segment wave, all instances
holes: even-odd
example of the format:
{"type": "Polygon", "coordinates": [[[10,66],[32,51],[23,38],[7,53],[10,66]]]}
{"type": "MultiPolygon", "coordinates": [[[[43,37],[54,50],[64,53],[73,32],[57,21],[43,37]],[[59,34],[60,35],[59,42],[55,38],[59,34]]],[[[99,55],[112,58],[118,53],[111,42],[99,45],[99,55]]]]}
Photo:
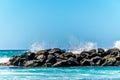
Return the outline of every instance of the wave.
{"type": "Polygon", "coordinates": [[[0,58],[0,63],[5,63],[9,61],[10,57],[7,57],[5,56],[0,58]]]}
{"type": "MultiPolygon", "coordinates": [[[[81,42],[77,40],[73,40],[69,41],[69,42],[67,46],[70,46],[65,48],[67,49],[65,50],[73,52],[74,53],[79,53],[85,50],[87,51],[93,49],[97,49],[98,47],[96,42],[81,42]]],[[[50,48],[52,47],[48,46],[49,45],[44,42],[38,42],[40,43],[36,42],[38,43],[33,43],[29,49],[31,52],[37,52],[37,51],[49,48],[50,48]]],[[[119,48],[120,50],[120,40],[116,40],[118,41],[115,41],[112,48],[119,48]]],[[[106,50],[107,50],[107,48],[103,48],[106,50]]],[[[57,45],[59,45],[58,43],[57,45]]]]}
{"type": "MultiPolygon", "coordinates": [[[[79,51],[79,53],[85,50],[89,50],[94,48],[95,50],[97,48],[97,44],[93,42],[81,42],[79,43],[75,41],[76,42],[69,42],[68,46],[70,46],[66,48],[66,50],[74,53],[78,53],[79,51]]],[[[39,43],[34,43],[30,46],[29,51],[34,52],[38,52],[36,51],[43,50],[48,48],[52,48],[53,47],[49,47],[47,43],[47,45],[43,42],[39,43]]],[[[59,47],[58,46],[58,48],[59,48],[59,47]]]]}
{"type": "Polygon", "coordinates": [[[120,40],[116,41],[115,40],[113,48],[117,48],[120,49],[120,40]]]}

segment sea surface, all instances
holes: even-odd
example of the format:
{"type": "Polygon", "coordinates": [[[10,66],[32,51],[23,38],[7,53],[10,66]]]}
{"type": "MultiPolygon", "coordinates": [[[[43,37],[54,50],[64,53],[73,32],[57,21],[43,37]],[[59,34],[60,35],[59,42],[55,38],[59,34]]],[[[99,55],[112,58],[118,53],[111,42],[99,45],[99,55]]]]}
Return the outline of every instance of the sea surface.
{"type": "MultiPolygon", "coordinates": [[[[0,80],[120,80],[120,67],[79,67],[63,68],[31,68],[15,67],[1,66],[0,69],[0,80]]],[[[0,62],[4,62],[8,60],[11,56],[16,55],[18,55],[23,53],[27,50],[1,50],[0,53],[0,62]]]]}

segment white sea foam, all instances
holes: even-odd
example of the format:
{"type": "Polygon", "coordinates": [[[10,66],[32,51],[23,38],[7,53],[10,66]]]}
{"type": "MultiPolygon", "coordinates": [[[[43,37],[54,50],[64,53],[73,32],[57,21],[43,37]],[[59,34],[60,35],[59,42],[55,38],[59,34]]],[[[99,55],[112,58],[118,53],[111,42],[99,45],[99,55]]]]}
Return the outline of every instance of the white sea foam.
{"type": "Polygon", "coordinates": [[[119,48],[120,50],[120,40],[116,41],[115,40],[113,48],[119,48]]]}
{"type": "MultiPolygon", "coordinates": [[[[69,47],[66,47],[67,51],[70,51],[74,53],[80,53],[85,50],[87,51],[93,49],[97,49],[98,48],[97,43],[93,42],[84,42],[80,41],[77,39],[73,39],[69,40],[69,41],[68,45],[65,45],[69,47]]],[[[29,49],[31,52],[37,52],[39,50],[43,50],[44,49],[51,48],[49,44],[49,47],[48,46],[48,44],[44,43],[46,42],[35,42],[37,43],[33,43],[29,49]]],[[[118,40],[114,42],[113,48],[119,48],[120,50],[120,40],[118,40]]],[[[106,52],[107,49],[108,48],[104,48],[106,52]]],[[[57,44],[56,43],[56,45],[57,45],[57,44]]],[[[58,43],[58,45],[59,45],[59,44],[58,43]]],[[[63,47],[64,47],[64,46],[63,45],[63,47]]]]}
{"type": "Polygon", "coordinates": [[[0,63],[4,63],[8,62],[10,58],[5,56],[1,58],[0,59],[0,63]]]}
{"type": "Polygon", "coordinates": [[[36,42],[32,44],[29,49],[31,52],[36,52],[40,50],[42,50],[46,48],[45,46],[45,42],[40,42],[42,43],[36,42]]]}
{"type": "Polygon", "coordinates": [[[80,53],[85,50],[87,51],[93,49],[97,49],[97,44],[93,42],[84,42],[80,43],[75,46],[71,47],[73,48],[70,48],[69,52],[70,51],[74,53],[80,53]]]}

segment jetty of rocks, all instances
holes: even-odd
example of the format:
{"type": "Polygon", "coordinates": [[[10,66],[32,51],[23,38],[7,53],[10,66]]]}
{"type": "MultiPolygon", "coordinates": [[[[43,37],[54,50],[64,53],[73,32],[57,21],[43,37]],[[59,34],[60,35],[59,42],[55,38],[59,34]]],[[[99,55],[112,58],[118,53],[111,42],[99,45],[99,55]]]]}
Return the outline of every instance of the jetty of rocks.
{"type": "Polygon", "coordinates": [[[12,66],[29,67],[71,67],[88,66],[120,66],[120,50],[116,48],[109,49],[106,51],[103,49],[102,48],[94,49],[87,51],[83,51],[79,53],[75,54],[74,53],[59,49],[60,48],[54,48],[52,49],[40,50],[35,53],[34,52],[30,52],[28,51],[20,55],[15,55],[9,59],[9,62],[0,64],[3,65],[12,66]]]}

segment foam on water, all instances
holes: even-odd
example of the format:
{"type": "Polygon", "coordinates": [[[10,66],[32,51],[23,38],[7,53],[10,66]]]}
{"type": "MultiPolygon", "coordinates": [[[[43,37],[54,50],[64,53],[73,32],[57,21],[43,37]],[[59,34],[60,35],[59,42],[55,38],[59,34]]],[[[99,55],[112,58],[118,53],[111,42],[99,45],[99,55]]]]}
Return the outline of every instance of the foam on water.
{"type": "Polygon", "coordinates": [[[10,57],[7,57],[5,56],[0,58],[0,63],[5,63],[9,61],[10,57]]]}
{"type": "MultiPolygon", "coordinates": [[[[97,48],[97,43],[94,43],[94,42],[80,42],[79,44],[78,42],[74,42],[74,43],[69,43],[69,47],[67,48],[67,50],[73,52],[73,53],[79,53],[85,50],[91,50],[91,49],[96,49],[97,48]],[[77,43],[77,44],[76,44],[77,43]]],[[[51,48],[51,47],[48,47],[48,44],[46,45],[45,42],[41,42],[41,43],[33,43],[30,47],[29,49],[31,52],[36,52],[40,50],[47,49],[47,48],[51,48]]]]}
{"type": "Polygon", "coordinates": [[[120,49],[120,40],[116,41],[115,40],[113,48],[117,48],[120,49]]]}
{"type": "Polygon", "coordinates": [[[38,41],[36,44],[36,42],[32,44],[29,49],[31,52],[37,52],[37,51],[45,49],[45,42],[38,43],[38,41]]]}
{"type": "Polygon", "coordinates": [[[92,42],[83,42],[85,43],[81,43],[77,45],[72,47],[69,51],[73,52],[74,53],[80,53],[85,50],[87,51],[93,49],[97,49],[97,44],[92,42]]]}

